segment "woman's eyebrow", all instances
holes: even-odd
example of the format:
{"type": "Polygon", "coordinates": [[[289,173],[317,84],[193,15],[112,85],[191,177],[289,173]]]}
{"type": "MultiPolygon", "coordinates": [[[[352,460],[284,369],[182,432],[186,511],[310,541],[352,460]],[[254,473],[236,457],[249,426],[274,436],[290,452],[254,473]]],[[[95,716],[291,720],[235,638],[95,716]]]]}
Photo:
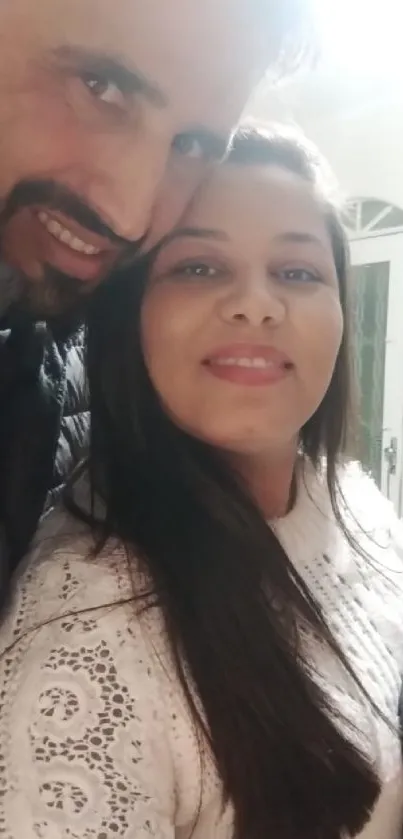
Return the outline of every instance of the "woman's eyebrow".
{"type": "MultiPolygon", "coordinates": [[[[205,239],[210,239],[216,241],[225,242],[229,242],[229,236],[222,230],[214,228],[188,227],[183,227],[172,231],[165,236],[158,246],[158,250],[162,249],[174,241],[184,238],[205,239]]],[[[281,243],[312,244],[318,247],[322,250],[326,250],[326,246],[319,236],[303,231],[287,231],[274,237],[276,241],[281,243]]]]}
{"type": "Polygon", "coordinates": [[[182,238],[211,239],[218,241],[228,241],[229,237],[225,232],[217,229],[194,227],[186,227],[184,228],[179,228],[167,234],[160,244],[161,246],[165,246],[173,241],[182,238]]]}
{"type": "Polygon", "coordinates": [[[286,243],[309,244],[313,244],[322,248],[320,249],[326,249],[326,247],[320,236],[306,232],[298,231],[288,231],[277,235],[275,238],[278,241],[286,243]]]}

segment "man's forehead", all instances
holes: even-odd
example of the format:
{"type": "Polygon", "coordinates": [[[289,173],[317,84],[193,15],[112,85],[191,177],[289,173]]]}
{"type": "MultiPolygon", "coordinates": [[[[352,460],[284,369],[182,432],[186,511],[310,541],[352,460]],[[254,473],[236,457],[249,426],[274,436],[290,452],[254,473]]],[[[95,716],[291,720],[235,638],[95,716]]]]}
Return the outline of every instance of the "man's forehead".
{"type": "Polygon", "coordinates": [[[202,67],[207,76],[218,66],[223,77],[239,65],[240,70],[251,62],[256,65],[256,40],[259,36],[258,17],[248,10],[248,0],[148,0],[142,3],[137,0],[36,0],[0,0],[0,20],[4,31],[4,23],[14,23],[19,31],[26,29],[26,34],[45,43],[63,39],[69,44],[87,47],[93,45],[97,50],[117,51],[127,63],[141,55],[151,55],[166,68],[178,66],[202,67]]]}
{"type": "Polygon", "coordinates": [[[16,42],[23,63],[26,50],[37,56],[80,50],[120,62],[125,68],[141,74],[164,96],[175,111],[174,117],[179,122],[210,124],[218,131],[225,131],[237,121],[250,93],[262,75],[267,59],[262,50],[259,56],[254,38],[259,38],[258,28],[250,23],[246,32],[243,17],[246,0],[158,0],[86,0],[23,0],[0,0],[0,29],[5,33],[11,27],[9,42],[16,42]]]}
{"type": "MultiPolygon", "coordinates": [[[[136,35],[136,30],[144,31],[165,32],[176,31],[178,39],[187,34],[188,38],[184,39],[189,51],[197,46],[197,41],[192,41],[192,34],[207,34],[213,43],[216,30],[222,35],[226,33],[229,39],[246,28],[251,30],[262,17],[252,13],[247,0],[163,0],[149,0],[141,2],[137,0],[67,0],[43,0],[39,3],[35,0],[1,0],[0,15],[15,15],[23,26],[25,18],[30,20],[37,30],[49,34],[52,30],[63,28],[67,34],[83,28],[87,37],[105,39],[105,46],[118,32],[123,38],[123,44],[128,44],[136,35]]],[[[209,42],[204,44],[207,58],[209,53],[209,42]]]]}

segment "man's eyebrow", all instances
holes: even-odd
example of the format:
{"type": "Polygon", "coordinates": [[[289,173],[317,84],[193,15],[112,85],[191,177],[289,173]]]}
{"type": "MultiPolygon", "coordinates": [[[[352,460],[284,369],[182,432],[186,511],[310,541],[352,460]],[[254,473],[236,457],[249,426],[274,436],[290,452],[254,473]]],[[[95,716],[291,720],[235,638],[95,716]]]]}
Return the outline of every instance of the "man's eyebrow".
{"type": "Polygon", "coordinates": [[[185,227],[183,228],[178,228],[170,233],[161,241],[160,246],[165,246],[178,239],[183,238],[210,239],[217,241],[228,241],[229,237],[223,231],[216,229],[193,227],[185,227]]]}
{"type": "Polygon", "coordinates": [[[167,106],[167,97],[153,81],[147,78],[137,69],[128,67],[120,58],[101,51],[96,51],[70,45],[63,45],[54,50],[53,54],[56,59],[66,64],[80,65],[85,72],[98,74],[116,84],[123,93],[130,94],[138,93],[156,107],[163,108],[167,106]]]}

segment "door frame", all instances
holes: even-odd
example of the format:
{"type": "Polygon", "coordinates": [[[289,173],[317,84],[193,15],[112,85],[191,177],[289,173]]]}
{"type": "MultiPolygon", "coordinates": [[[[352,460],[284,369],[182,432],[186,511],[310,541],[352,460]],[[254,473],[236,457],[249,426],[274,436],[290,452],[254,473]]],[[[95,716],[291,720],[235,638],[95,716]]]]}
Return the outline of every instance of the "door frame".
{"type": "Polygon", "coordinates": [[[382,490],[392,501],[399,516],[403,516],[403,231],[395,234],[387,234],[364,238],[355,238],[350,241],[352,266],[389,262],[389,295],[386,332],[382,443],[382,490]],[[396,473],[390,476],[385,455],[385,450],[393,437],[397,439],[397,454],[396,473]]]}

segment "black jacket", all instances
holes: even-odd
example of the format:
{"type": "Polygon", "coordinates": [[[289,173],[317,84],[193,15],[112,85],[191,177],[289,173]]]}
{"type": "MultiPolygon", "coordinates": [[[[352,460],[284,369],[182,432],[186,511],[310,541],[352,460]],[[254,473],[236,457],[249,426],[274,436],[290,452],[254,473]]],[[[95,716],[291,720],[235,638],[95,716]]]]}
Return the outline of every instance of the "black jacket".
{"type": "Polygon", "coordinates": [[[26,551],[43,511],[58,491],[72,466],[82,454],[86,438],[88,418],[83,366],[83,329],[78,327],[74,330],[13,318],[0,320],[0,603],[10,574],[26,551]]]}

